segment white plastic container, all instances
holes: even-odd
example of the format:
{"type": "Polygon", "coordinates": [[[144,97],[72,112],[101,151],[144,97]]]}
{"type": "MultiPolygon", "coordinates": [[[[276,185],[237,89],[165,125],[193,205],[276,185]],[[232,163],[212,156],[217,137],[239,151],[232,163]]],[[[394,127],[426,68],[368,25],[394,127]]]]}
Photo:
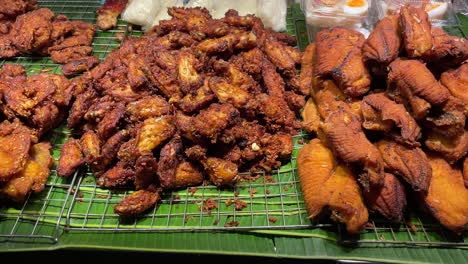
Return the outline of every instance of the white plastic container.
{"type": "Polygon", "coordinates": [[[342,27],[356,30],[362,33],[367,37],[372,29],[373,16],[372,8],[373,0],[302,0],[301,6],[305,16],[310,41],[313,41],[317,32],[323,29],[335,27],[342,27]]]}
{"type": "Polygon", "coordinates": [[[425,2],[426,4],[425,9],[428,13],[431,24],[436,27],[447,26],[454,26],[458,25],[458,21],[455,15],[451,0],[432,0],[428,1],[422,0],[375,0],[375,4],[379,20],[386,16],[390,14],[398,13],[401,7],[407,3],[412,5],[416,7],[421,7],[425,2]]]}

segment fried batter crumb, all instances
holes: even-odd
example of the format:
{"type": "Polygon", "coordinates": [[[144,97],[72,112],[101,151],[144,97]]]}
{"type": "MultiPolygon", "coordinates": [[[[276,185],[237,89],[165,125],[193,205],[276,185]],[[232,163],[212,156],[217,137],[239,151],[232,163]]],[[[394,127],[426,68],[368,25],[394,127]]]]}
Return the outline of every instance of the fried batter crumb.
{"type": "Polygon", "coordinates": [[[223,226],[226,227],[235,227],[239,226],[239,222],[237,221],[231,221],[227,223],[223,226]]]}
{"type": "Polygon", "coordinates": [[[268,218],[269,222],[274,223],[278,222],[277,221],[277,218],[275,217],[270,217],[268,218]]]}
{"type": "Polygon", "coordinates": [[[235,209],[236,211],[240,211],[246,207],[247,207],[247,203],[241,200],[237,199],[234,200],[235,205],[235,209]]]}

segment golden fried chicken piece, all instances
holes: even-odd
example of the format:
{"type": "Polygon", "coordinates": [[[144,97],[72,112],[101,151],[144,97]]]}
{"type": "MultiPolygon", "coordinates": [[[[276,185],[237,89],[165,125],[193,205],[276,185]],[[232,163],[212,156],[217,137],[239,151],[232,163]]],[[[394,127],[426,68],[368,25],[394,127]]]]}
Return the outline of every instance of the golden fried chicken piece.
{"type": "Polygon", "coordinates": [[[141,127],[138,131],[136,139],[137,148],[140,154],[150,154],[153,150],[159,146],[164,142],[173,136],[175,132],[175,121],[173,116],[165,115],[167,116],[163,116],[155,118],[149,118],[144,121],[141,127]]]}
{"type": "Polygon", "coordinates": [[[211,90],[215,95],[220,103],[228,103],[232,105],[237,108],[241,108],[245,106],[253,97],[245,90],[240,87],[235,85],[230,81],[224,78],[218,77],[210,77],[209,80],[209,86],[211,90]]]}
{"type": "Polygon", "coordinates": [[[258,113],[264,116],[264,118],[267,122],[270,129],[273,130],[282,130],[286,132],[293,132],[300,128],[300,123],[296,120],[294,112],[290,110],[288,106],[286,101],[282,98],[277,96],[269,96],[265,94],[259,94],[256,98],[258,105],[258,113]]]}
{"type": "Polygon", "coordinates": [[[159,181],[157,174],[158,162],[156,158],[152,155],[145,155],[138,157],[135,163],[135,177],[134,181],[135,189],[138,190],[146,189],[152,185],[158,185],[159,181]]]}
{"type": "Polygon", "coordinates": [[[431,29],[431,25],[429,21],[428,16],[423,7],[417,8],[409,4],[404,5],[406,6],[401,7],[400,12],[400,22],[403,40],[403,44],[406,51],[408,57],[420,57],[429,52],[430,52],[433,46],[432,40],[431,29]]]}
{"type": "Polygon", "coordinates": [[[380,72],[382,67],[385,67],[398,57],[400,51],[401,41],[400,35],[399,16],[397,15],[392,15],[385,17],[379,21],[367,39],[362,48],[363,58],[374,72],[380,72]]]}
{"type": "Polygon", "coordinates": [[[21,52],[26,53],[38,52],[45,47],[50,44],[50,38],[52,31],[52,26],[51,21],[54,16],[51,10],[46,8],[42,8],[27,13],[18,17],[14,25],[11,33],[14,39],[14,44],[21,52]]]}
{"type": "Polygon", "coordinates": [[[355,31],[342,28],[335,28],[328,30],[323,30],[317,33],[316,42],[316,64],[314,68],[315,73],[318,77],[323,78],[332,77],[345,94],[352,97],[358,97],[363,95],[368,92],[371,80],[368,72],[363,62],[361,49],[365,40],[364,36],[360,33],[355,31]]]}
{"type": "Polygon", "coordinates": [[[458,68],[453,70],[445,71],[447,72],[442,73],[440,81],[442,85],[448,88],[448,89],[453,96],[463,101],[465,105],[465,115],[468,115],[468,63],[465,63],[458,68]]]}
{"type": "MultiPolygon", "coordinates": [[[[124,143],[124,142],[128,140],[130,136],[130,133],[126,130],[120,130],[112,136],[102,145],[101,152],[99,159],[99,169],[105,170],[108,166],[110,164],[114,161],[117,156],[119,150],[124,143]]],[[[135,149],[135,147],[133,144],[133,149],[135,149]]]]}
{"type": "Polygon", "coordinates": [[[388,75],[387,82],[390,96],[398,102],[404,101],[411,111],[412,116],[417,120],[424,118],[427,114],[432,105],[441,105],[448,99],[450,95],[449,91],[438,82],[424,64],[416,60],[409,60],[397,59],[390,64],[390,71],[388,75]]]}
{"type": "Polygon", "coordinates": [[[126,165],[125,162],[119,161],[116,165],[108,170],[99,177],[96,182],[99,186],[107,188],[122,187],[126,186],[134,182],[135,178],[135,170],[126,165]]]}
{"type": "Polygon", "coordinates": [[[296,93],[292,91],[286,91],[285,94],[285,99],[290,110],[291,110],[296,113],[299,113],[301,109],[303,109],[306,103],[305,98],[306,96],[299,94],[296,93]]]}
{"type": "Polygon", "coordinates": [[[17,202],[24,202],[24,201],[30,192],[39,193],[44,189],[50,173],[50,169],[54,162],[50,152],[50,143],[42,142],[31,146],[28,159],[23,169],[15,175],[13,179],[0,188],[0,192],[7,196],[9,198],[17,202]]]}
{"type": "Polygon", "coordinates": [[[214,144],[224,129],[238,121],[239,111],[230,104],[211,104],[208,108],[201,111],[198,115],[193,118],[193,123],[190,124],[193,130],[196,135],[209,140],[214,144]]]}
{"type": "Polygon", "coordinates": [[[80,141],[75,139],[70,139],[64,143],[61,149],[61,152],[57,169],[58,176],[63,177],[67,177],[73,174],[84,162],[83,154],[81,148],[80,141]]]}
{"type": "Polygon", "coordinates": [[[161,190],[159,189],[155,191],[151,190],[148,190],[139,190],[131,194],[124,199],[117,205],[113,208],[115,213],[122,217],[134,217],[140,215],[149,209],[154,207],[160,199],[160,194],[161,190]]]}
{"type": "Polygon", "coordinates": [[[453,138],[461,136],[464,132],[465,122],[466,118],[465,113],[465,105],[462,100],[450,95],[447,101],[445,102],[426,117],[425,121],[425,126],[429,129],[436,133],[443,134],[448,137],[453,137],[453,138]]]}
{"type": "Polygon", "coordinates": [[[122,103],[116,103],[113,108],[113,109],[107,112],[103,117],[102,121],[99,122],[96,128],[96,131],[100,139],[106,140],[107,139],[111,136],[116,133],[120,120],[124,117],[125,111],[125,105],[122,103]]]}
{"type": "Polygon", "coordinates": [[[363,98],[361,107],[364,120],[362,125],[365,129],[389,132],[398,128],[398,131],[393,131],[392,135],[397,141],[405,143],[412,146],[417,146],[420,144],[416,141],[421,137],[421,130],[413,117],[409,115],[404,106],[395,102],[387,97],[384,93],[369,94],[363,98]]]}
{"type": "Polygon", "coordinates": [[[460,136],[455,138],[451,137],[447,137],[446,135],[432,132],[428,132],[427,138],[425,142],[426,147],[433,151],[440,153],[449,163],[454,163],[460,159],[465,156],[468,151],[468,132],[464,130],[464,133],[460,136]]]}
{"type": "Polygon", "coordinates": [[[276,68],[269,60],[265,58],[262,63],[262,75],[263,81],[267,90],[267,92],[270,96],[277,97],[284,97],[285,95],[285,83],[283,79],[280,75],[276,70],[276,68]]]}
{"type": "Polygon", "coordinates": [[[25,13],[32,10],[37,9],[37,0],[13,0],[15,1],[7,0],[0,0],[0,20],[9,19],[15,19],[16,17],[25,13]]]}
{"type": "Polygon", "coordinates": [[[100,62],[98,58],[95,56],[86,56],[72,61],[66,64],[62,67],[62,74],[68,77],[76,75],[83,72],[88,71],[95,66],[100,62]]]}
{"type": "Polygon", "coordinates": [[[465,159],[463,163],[463,176],[464,180],[465,188],[468,188],[468,157],[466,158],[465,159]]]}
{"type": "Polygon", "coordinates": [[[123,11],[126,7],[128,0],[106,0],[103,6],[99,8],[96,12],[97,14],[97,19],[96,23],[100,29],[104,31],[116,26],[117,24],[117,18],[123,11]]]}
{"type": "Polygon", "coordinates": [[[306,130],[306,131],[310,133],[313,132],[317,132],[319,128],[321,119],[318,110],[317,106],[314,101],[313,98],[310,97],[307,101],[305,105],[301,114],[303,120],[302,123],[302,128],[306,130]]]}
{"type": "Polygon", "coordinates": [[[21,126],[15,127],[7,121],[0,124],[0,183],[6,182],[23,169],[27,161],[31,143],[31,137],[27,130],[21,126]]]}
{"type": "Polygon", "coordinates": [[[137,101],[127,104],[125,112],[130,120],[134,122],[141,121],[150,118],[158,117],[169,114],[171,110],[170,106],[167,101],[163,98],[159,96],[147,96],[149,97],[144,97],[137,101]]]}
{"type": "Polygon", "coordinates": [[[212,183],[217,186],[231,186],[235,185],[240,178],[238,173],[238,169],[237,165],[229,161],[214,157],[209,157],[202,162],[205,169],[212,183]]]}
{"type": "Polygon", "coordinates": [[[296,64],[300,64],[302,54],[298,50],[284,44],[278,41],[270,39],[267,39],[264,44],[263,50],[267,56],[270,61],[281,71],[287,76],[291,76],[295,75],[296,71],[296,64]]]}
{"type": "Polygon", "coordinates": [[[359,186],[354,177],[350,169],[336,160],[331,151],[322,144],[319,139],[313,139],[300,150],[297,159],[299,178],[304,196],[305,205],[310,219],[314,220],[324,213],[325,209],[330,209],[332,217],[335,221],[344,223],[348,232],[352,234],[357,234],[363,229],[368,220],[368,212],[363,200],[359,186]]]}
{"type": "Polygon", "coordinates": [[[101,142],[99,138],[96,133],[90,130],[88,131],[87,131],[82,135],[80,140],[81,150],[84,156],[85,160],[88,165],[98,165],[96,164],[100,156],[101,148],[101,142]]]}
{"type": "Polygon", "coordinates": [[[163,70],[154,64],[151,68],[151,73],[149,77],[153,84],[155,84],[165,97],[169,98],[169,103],[177,102],[181,99],[183,95],[177,81],[171,76],[163,70]]]}
{"type": "Polygon", "coordinates": [[[431,32],[433,41],[433,46],[431,50],[424,57],[427,61],[436,63],[438,65],[449,67],[457,66],[464,61],[468,59],[468,40],[454,36],[449,35],[441,28],[432,28],[431,32]]]}
{"type": "Polygon", "coordinates": [[[381,186],[383,182],[384,172],[383,173],[384,165],[383,160],[381,155],[377,148],[368,140],[362,130],[359,118],[351,112],[340,108],[327,116],[321,126],[324,133],[331,148],[335,152],[337,156],[347,163],[356,163],[363,167],[364,171],[360,176],[359,180],[365,189],[367,191],[375,187],[381,186]]]}
{"type": "Polygon", "coordinates": [[[87,89],[87,90],[77,96],[69,112],[69,115],[67,121],[67,127],[72,128],[74,128],[78,126],[82,123],[84,117],[89,108],[93,105],[96,98],[97,98],[97,93],[93,90],[95,89],[87,89]]]}
{"type": "Polygon", "coordinates": [[[375,144],[382,155],[385,165],[386,170],[403,178],[415,191],[419,191],[423,193],[426,193],[428,189],[432,173],[426,154],[419,148],[412,148],[387,140],[382,140],[375,144]]]}
{"type": "Polygon", "coordinates": [[[392,221],[397,222],[402,222],[404,219],[404,212],[407,203],[406,194],[404,186],[397,177],[389,173],[385,173],[384,182],[382,187],[373,189],[369,192],[364,192],[364,199],[367,205],[371,211],[377,212],[386,218],[392,221]]]}
{"type": "Polygon", "coordinates": [[[249,74],[240,70],[243,68],[232,63],[228,63],[222,60],[218,60],[214,65],[215,71],[221,74],[228,78],[232,85],[236,86],[245,91],[247,91],[251,94],[255,94],[258,93],[258,85],[249,74]]]}
{"type": "Polygon", "coordinates": [[[208,39],[203,41],[198,44],[196,48],[200,51],[209,54],[209,55],[221,53],[227,51],[231,51],[249,49],[255,47],[257,41],[257,37],[251,32],[242,32],[238,33],[234,33],[219,38],[213,39],[208,39]]]}
{"type": "Polygon", "coordinates": [[[310,95],[312,87],[314,75],[314,68],[315,52],[316,48],[315,43],[310,43],[305,49],[302,55],[301,62],[300,84],[300,90],[302,94],[306,95],[310,95]]]}
{"type": "Polygon", "coordinates": [[[215,100],[216,96],[212,91],[209,86],[209,82],[211,78],[205,78],[204,85],[197,89],[195,93],[189,93],[180,100],[178,104],[179,108],[186,113],[191,113],[199,110],[205,107],[211,103],[215,100]]]}
{"type": "MultiPolygon", "coordinates": [[[[263,144],[264,145],[260,150],[263,152],[264,156],[263,160],[258,164],[259,169],[263,169],[264,171],[269,172],[281,166],[281,162],[278,160],[281,160],[291,156],[293,149],[293,140],[291,135],[282,133],[278,133],[269,137],[268,141],[263,144]]],[[[253,168],[256,169],[256,167],[253,168]]]]}
{"type": "Polygon", "coordinates": [[[427,195],[423,196],[425,204],[434,217],[443,225],[454,232],[458,233],[462,233],[468,223],[468,191],[464,185],[463,178],[461,171],[447,163],[443,158],[434,155],[430,155],[429,160],[433,173],[427,195]]]}
{"type": "Polygon", "coordinates": [[[243,71],[251,76],[255,79],[259,79],[259,77],[262,72],[261,66],[265,56],[263,52],[257,47],[247,51],[243,52],[236,56],[231,57],[230,62],[243,71]]]}
{"type": "Polygon", "coordinates": [[[199,61],[195,57],[191,52],[183,51],[179,54],[178,67],[178,77],[179,85],[181,86],[181,90],[186,94],[196,89],[202,85],[203,81],[202,76],[197,72],[202,66],[199,61]]]}

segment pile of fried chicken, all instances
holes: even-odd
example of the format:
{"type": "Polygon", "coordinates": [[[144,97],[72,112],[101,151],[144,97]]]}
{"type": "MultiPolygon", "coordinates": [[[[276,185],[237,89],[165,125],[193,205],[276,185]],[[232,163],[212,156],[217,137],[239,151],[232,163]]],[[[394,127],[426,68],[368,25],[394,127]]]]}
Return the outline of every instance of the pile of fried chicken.
{"type": "Polygon", "coordinates": [[[302,148],[297,159],[300,179],[308,212],[311,219],[316,219],[330,212],[332,219],[345,224],[348,232],[354,234],[359,233],[368,222],[368,209],[396,222],[404,221],[407,201],[413,201],[435,217],[445,227],[457,233],[463,233],[468,223],[468,131],[466,127],[466,118],[468,114],[468,40],[450,36],[439,28],[432,28],[426,12],[421,8],[405,5],[398,14],[386,17],[380,21],[367,39],[356,31],[340,28],[319,31],[316,41],[307,47],[302,58],[301,82],[311,89],[311,97],[307,102],[302,114],[304,120],[303,126],[307,131],[316,133],[318,138],[311,141],[302,148]]]}
{"type": "Polygon", "coordinates": [[[113,208],[120,216],[136,216],[157,204],[161,191],[198,185],[206,178],[214,184],[221,187],[234,185],[240,178],[239,171],[270,171],[279,167],[282,159],[290,158],[293,146],[292,136],[301,128],[298,116],[309,90],[300,84],[297,68],[303,54],[293,47],[296,43],[295,38],[287,34],[274,32],[264,27],[260,19],[254,16],[239,16],[235,10],[228,11],[223,19],[213,19],[205,8],[174,8],[167,9],[172,19],[162,21],[143,37],[127,39],[120,48],[109,54],[105,60],[95,68],[72,81],[75,98],[68,119],[68,125],[79,138],[70,140],[64,144],[58,166],[58,174],[65,177],[71,175],[83,164],[87,164],[95,176],[100,187],[110,188],[133,187],[137,190],[113,208]]]}
{"type": "Polygon", "coordinates": [[[0,125],[0,196],[17,202],[23,202],[30,193],[38,193],[44,189],[50,173],[50,169],[53,164],[53,159],[50,153],[51,143],[41,140],[43,135],[60,124],[65,116],[72,94],[70,81],[62,75],[49,74],[45,73],[27,76],[24,67],[20,65],[5,64],[0,71],[0,117],[2,121],[0,125]]]}
{"type": "Polygon", "coordinates": [[[92,48],[91,46],[95,30],[94,25],[78,20],[72,21],[63,15],[55,15],[49,8],[43,8],[37,9],[37,0],[19,0],[15,1],[7,0],[0,0],[0,58],[10,58],[25,54],[36,54],[42,56],[50,55],[51,58],[55,63],[64,64],[62,71],[64,75],[71,76],[87,70],[99,63],[99,59],[92,55],[92,48]]]}

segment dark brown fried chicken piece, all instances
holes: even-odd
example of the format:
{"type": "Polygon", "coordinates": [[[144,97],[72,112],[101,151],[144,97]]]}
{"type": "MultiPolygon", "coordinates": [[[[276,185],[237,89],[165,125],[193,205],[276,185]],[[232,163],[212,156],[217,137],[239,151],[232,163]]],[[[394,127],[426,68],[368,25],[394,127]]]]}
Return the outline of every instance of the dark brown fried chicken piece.
{"type": "Polygon", "coordinates": [[[229,51],[242,50],[250,49],[254,47],[257,43],[257,38],[254,33],[248,32],[241,32],[239,33],[235,33],[224,36],[219,38],[213,39],[208,39],[203,41],[198,44],[196,48],[200,51],[209,54],[209,55],[221,53],[229,51]]]}
{"type": "Polygon", "coordinates": [[[468,222],[468,195],[468,191],[464,185],[463,178],[461,171],[450,165],[442,158],[438,156],[430,155],[429,160],[433,173],[427,195],[423,196],[425,204],[431,213],[442,225],[456,233],[462,233],[465,229],[468,222]]]}
{"type": "Polygon", "coordinates": [[[14,19],[18,16],[23,14],[29,11],[36,9],[38,5],[37,4],[37,0],[0,0],[0,20],[9,20],[14,19]]]}
{"type": "Polygon", "coordinates": [[[23,169],[27,161],[31,143],[31,137],[26,128],[22,126],[16,126],[7,121],[5,121],[0,124],[0,183],[4,183],[10,180],[12,177],[23,169]]]}
{"type": "Polygon", "coordinates": [[[189,124],[192,126],[193,133],[198,137],[205,138],[209,140],[213,143],[215,143],[223,130],[236,122],[239,115],[239,111],[230,104],[211,104],[208,108],[201,111],[198,115],[193,118],[193,123],[189,124]]]}
{"type": "Polygon", "coordinates": [[[462,135],[458,137],[447,137],[446,135],[432,132],[428,132],[427,138],[425,142],[426,147],[433,151],[440,153],[449,163],[454,163],[460,159],[465,156],[468,151],[468,132],[464,131],[462,135]]]}
{"type": "Polygon", "coordinates": [[[464,180],[465,188],[468,188],[468,157],[466,158],[465,159],[463,163],[463,176],[464,180]]]}
{"type": "Polygon", "coordinates": [[[389,132],[398,128],[397,132],[391,134],[397,141],[413,146],[417,146],[420,144],[416,141],[421,137],[421,130],[420,128],[412,116],[408,113],[403,105],[396,103],[390,99],[383,93],[376,93],[364,97],[362,101],[362,113],[364,120],[362,125],[365,129],[389,132]]]}
{"type": "Polygon", "coordinates": [[[431,25],[429,21],[428,16],[423,7],[417,8],[409,4],[404,5],[406,6],[401,7],[400,12],[400,24],[402,33],[403,41],[403,45],[407,53],[408,57],[420,57],[430,52],[433,46],[432,40],[431,29],[431,25]]]}
{"type": "Polygon", "coordinates": [[[79,141],[75,139],[71,139],[66,142],[62,145],[61,153],[57,169],[58,176],[63,177],[67,177],[73,174],[84,162],[83,154],[81,150],[81,146],[79,141]]]}
{"type": "Polygon", "coordinates": [[[363,58],[371,68],[374,73],[381,73],[383,67],[385,67],[398,57],[400,51],[401,43],[399,20],[399,15],[392,15],[383,18],[378,23],[367,39],[362,48],[363,58]]]}
{"type": "Polygon", "coordinates": [[[97,19],[96,23],[101,30],[107,30],[117,25],[117,18],[120,14],[125,9],[128,2],[128,0],[106,0],[103,6],[101,7],[96,11],[97,15],[97,19]]]}
{"type": "Polygon", "coordinates": [[[238,169],[237,165],[229,161],[214,157],[209,157],[202,162],[205,169],[212,183],[218,186],[232,186],[236,184],[239,179],[238,169]]]}
{"type": "Polygon", "coordinates": [[[385,165],[385,170],[403,178],[415,191],[419,191],[423,193],[426,193],[428,189],[432,173],[426,154],[419,148],[412,148],[387,140],[382,140],[375,144],[382,155],[385,165]]]}
{"type": "Polygon", "coordinates": [[[426,118],[424,123],[428,130],[436,133],[443,134],[448,137],[453,137],[453,138],[461,136],[464,132],[465,122],[466,118],[465,113],[465,105],[463,101],[455,97],[450,95],[447,101],[437,108],[432,111],[426,118]]]}
{"type": "Polygon", "coordinates": [[[124,187],[134,182],[135,178],[135,170],[130,167],[126,164],[124,162],[120,161],[113,167],[108,170],[97,179],[97,183],[99,186],[107,188],[124,187]]]}
{"type": "Polygon", "coordinates": [[[155,191],[151,190],[145,190],[139,190],[131,194],[127,197],[122,200],[119,204],[114,207],[114,212],[120,216],[125,217],[134,217],[140,215],[149,209],[154,207],[160,199],[160,191],[159,189],[155,191]]]}
{"type": "Polygon", "coordinates": [[[358,32],[342,28],[335,28],[328,30],[323,30],[317,33],[316,42],[316,64],[314,70],[316,75],[321,78],[332,77],[345,94],[352,97],[358,97],[363,95],[368,92],[371,80],[368,72],[363,62],[361,49],[365,41],[364,36],[358,32]]]}
{"type": "Polygon", "coordinates": [[[360,188],[351,170],[345,165],[340,163],[333,155],[332,151],[323,145],[319,139],[313,139],[300,150],[297,159],[301,188],[304,194],[304,199],[307,211],[310,219],[316,220],[324,213],[327,208],[331,210],[331,218],[336,221],[344,223],[348,232],[352,234],[357,234],[363,229],[368,220],[368,212],[363,200],[360,188]]]}
{"type": "Polygon", "coordinates": [[[449,35],[441,28],[432,28],[431,32],[433,41],[433,46],[431,50],[426,54],[425,53],[424,59],[429,62],[433,62],[439,66],[447,67],[451,67],[456,66],[468,59],[468,40],[454,36],[449,35]]]}
{"type": "Polygon", "coordinates": [[[448,89],[453,96],[463,101],[465,108],[465,115],[468,115],[468,62],[456,69],[450,70],[442,73],[440,81],[442,85],[448,88],[448,89]]]}
{"type": "Polygon", "coordinates": [[[14,25],[11,33],[13,36],[13,40],[15,47],[19,49],[23,53],[30,53],[39,52],[43,49],[51,44],[52,24],[51,22],[55,14],[50,10],[46,8],[40,8],[42,9],[35,10],[18,17],[14,25]]]}
{"type": "Polygon", "coordinates": [[[134,181],[135,189],[138,190],[146,189],[152,185],[159,185],[159,179],[157,175],[158,162],[156,158],[152,155],[145,155],[138,157],[135,163],[135,177],[134,181]]]}
{"type": "Polygon", "coordinates": [[[433,105],[438,106],[447,101],[450,95],[449,91],[438,82],[424,64],[416,60],[409,60],[397,59],[390,64],[390,70],[387,81],[388,85],[388,92],[390,96],[398,102],[404,102],[409,109],[414,118],[417,120],[423,119],[427,114],[429,110],[433,105]]]}
{"type": "Polygon", "coordinates": [[[31,146],[28,157],[23,169],[15,175],[13,179],[0,188],[0,192],[7,196],[8,198],[18,202],[24,202],[30,192],[39,193],[44,189],[50,173],[50,169],[54,163],[53,159],[50,153],[50,143],[42,142],[31,146]]]}
{"type": "Polygon", "coordinates": [[[389,173],[385,173],[384,182],[382,188],[376,188],[368,192],[364,192],[364,199],[367,205],[371,211],[377,212],[386,218],[392,221],[397,222],[402,222],[404,219],[404,212],[407,203],[406,194],[404,186],[397,177],[389,173]]]}
{"type": "Polygon", "coordinates": [[[354,163],[363,168],[364,172],[359,176],[359,180],[366,191],[382,186],[384,175],[384,163],[381,154],[378,150],[366,137],[363,131],[358,117],[353,114],[342,109],[339,109],[325,118],[321,126],[322,129],[325,134],[330,147],[338,157],[346,163],[354,163]]]}
{"type": "Polygon", "coordinates": [[[88,71],[98,64],[99,63],[99,59],[97,57],[93,56],[88,56],[86,57],[82,57],[78,59],[70,61],[62,67],[62,73],[67,77],[76,75],[83,72],[88,71]]]}

